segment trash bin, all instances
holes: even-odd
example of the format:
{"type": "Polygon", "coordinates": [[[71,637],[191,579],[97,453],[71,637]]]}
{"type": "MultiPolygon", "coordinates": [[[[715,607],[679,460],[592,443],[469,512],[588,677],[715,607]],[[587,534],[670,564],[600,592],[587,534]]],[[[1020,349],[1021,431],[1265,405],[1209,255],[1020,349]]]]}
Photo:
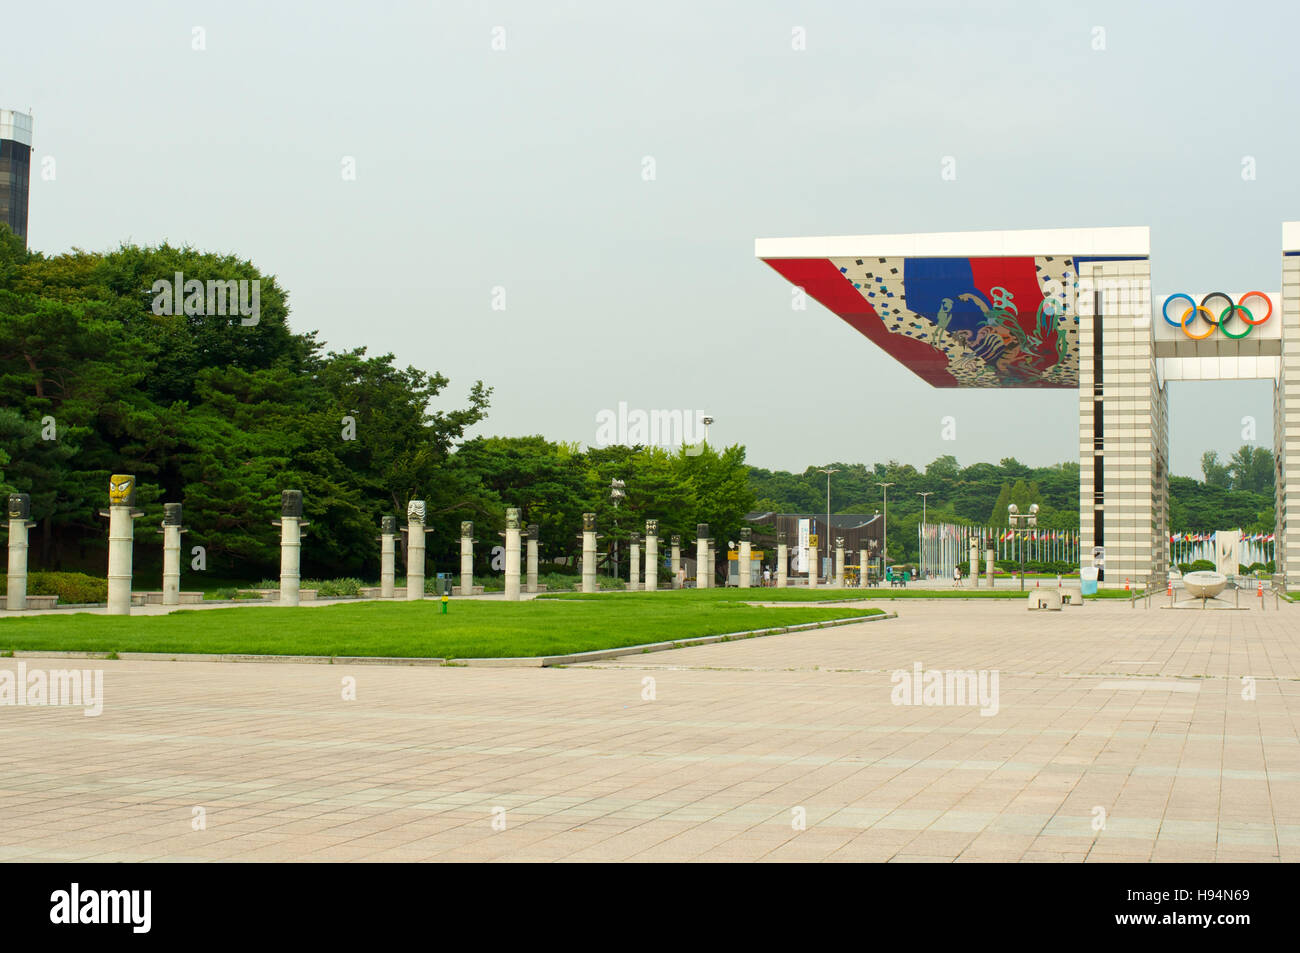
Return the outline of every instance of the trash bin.
{"type": "Polygon", "coordinates": [[[1099,570],[1095,567],[1084,567],[1080,569],[1081,591],[1081,595],[1095,595],[1098,590],[1098,581],[1099,570]]]}

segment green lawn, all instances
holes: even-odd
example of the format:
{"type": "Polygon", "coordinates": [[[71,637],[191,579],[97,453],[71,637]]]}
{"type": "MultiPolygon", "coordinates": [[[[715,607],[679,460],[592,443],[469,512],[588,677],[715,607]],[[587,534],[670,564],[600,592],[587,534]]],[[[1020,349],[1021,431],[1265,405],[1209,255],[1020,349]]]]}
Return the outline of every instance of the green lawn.
{"type": "Polygon", "coordinates": [[[438,601],[345,603],[314,608],[258,607],[179,611],[165,616],[113,617],[81,613],[0,619],[0,651],[31,650],[185,653],[468,658],[553,655],[874,614],[881,611],[817,606],[766,608],[743,605],[733,590],[708,590],[703,592],[600,594],[514,603],[452,599],[445,617],[438,601]]]}

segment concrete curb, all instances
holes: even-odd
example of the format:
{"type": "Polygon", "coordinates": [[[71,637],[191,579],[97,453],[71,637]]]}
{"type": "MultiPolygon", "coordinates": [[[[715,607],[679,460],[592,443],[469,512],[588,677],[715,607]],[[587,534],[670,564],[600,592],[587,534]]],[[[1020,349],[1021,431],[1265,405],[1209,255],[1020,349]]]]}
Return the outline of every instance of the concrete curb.
{"type": "MultiPolygon", "coordinates": [[[[796,625],[645,644],[557,656],[447,659],[427,657],[310,656],[237,654],[209,654],[122,652],[116,653],[116,660],[215,662],[250,662],[315,664],[474,667],[552,667],[714,643],[897,618],[897,613],[888,612],[883,614],[800,624],[796,625]]],[[[51,658],[109,660],[110,652],[15,650],[11,658],[51,658]]]]}
{"type": "Polygon", "coordinates": [[[566,655],[514,658],[456,659],[448,664],[460,666],[483,667],[549,667],[577,664],[688,647],[817,629],[898,618],[895,612],[882,614],[799,624],[795,625],[636,645],[566,655]]]}

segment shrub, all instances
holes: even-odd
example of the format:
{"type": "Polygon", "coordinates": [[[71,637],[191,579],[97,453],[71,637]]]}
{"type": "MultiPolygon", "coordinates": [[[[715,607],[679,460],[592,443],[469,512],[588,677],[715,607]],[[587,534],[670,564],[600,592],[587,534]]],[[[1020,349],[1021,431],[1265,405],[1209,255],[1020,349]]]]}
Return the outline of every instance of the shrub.
{"type": "Polygon", "coordinates": [[[29,595],[56,595],[61,604],[70,604],[102,603],[107,601],[107,580],[73,572],[33,572],[28,575],[27,591],[29,595]]]}
{"type": "Polygon", "coordinates": [[[301,583],[301,589],[315,589],[319,598],[332,598],[348,596],[359,596],[363,584],[361,580],[351,577],[345,577],[331,580],[306,580],[301,583]]]}

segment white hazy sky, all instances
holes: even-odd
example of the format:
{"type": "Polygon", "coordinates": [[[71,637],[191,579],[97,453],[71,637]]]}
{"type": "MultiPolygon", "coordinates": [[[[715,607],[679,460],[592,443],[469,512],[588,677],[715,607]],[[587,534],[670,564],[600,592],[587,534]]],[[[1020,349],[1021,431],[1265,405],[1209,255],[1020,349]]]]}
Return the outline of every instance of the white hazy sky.
{"type": "MultiPolygon", "coordinates": [[[[333,348],[364,346],[452,378],[446,404],[460,403],[474,378],[496,387],[491,415],[479,431],[591,442],[603,407],[703,409],[714,416],[713,442],[744,442],[757,466],[792,469],[833,460],[927,462],[946,452],[966,463],[1012,456],[1035,465],[1077,459],[1076,392],[934,390],[819,305],[792,312],[788,284],[753,256],[754,237],[1079,226],[1150,225],[1154,291],[1278,289],[1281,221],[1299,218],[1294,48],[1299,8],[1279,3],[859,3],[855,2],[455,3],[124,2],[9,5],[0,106],[35,110],[35,160],[55,159],[55,179],[32,181],[30,245],[47,253],[167,241],[245,255],[288,287],[295,329],[318,329],[333,348]],[[942,417],[956,417],[957,440],[941,440],[942,417]],[[940,179],[942,157],[956,158],[957,180],[940,179]],[[344,156],[356,157],[356,181],[342,178],[344,156]],[[506,311],[491,310],[495,286],[505,288],[506,311]],[[806,31],[806,50],[791,49],[794,28],[806,31]],[[655,159],[655,181],[642,179],[645,156],[655,159]],[[1245,156],[1254,157],[1256,179],[1242,179],[1245,156]]],[[[1263,443],[1272,443],[1270,383],[1174,384],[1171,394],[1173,472],[1198,475],[1201,450],[1239,447],[1244,416],[1255,416],[1263,443]]]]}

